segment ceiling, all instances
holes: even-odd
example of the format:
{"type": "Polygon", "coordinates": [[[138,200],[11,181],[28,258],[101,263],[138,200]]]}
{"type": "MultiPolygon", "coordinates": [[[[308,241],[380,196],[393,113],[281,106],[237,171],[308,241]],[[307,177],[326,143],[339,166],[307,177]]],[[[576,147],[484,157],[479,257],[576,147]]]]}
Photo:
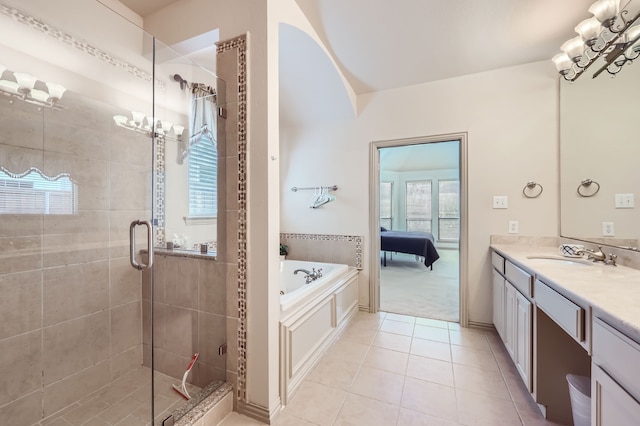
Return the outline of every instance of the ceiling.
{"type": "MultiPolygon", "coordinates": [[[[575,35],[573,28],[578,23],[589,16],[587,9],[594,0],[398,0],[394,1],[370,0],[296,0],[353,88],[357,95],[486,71],[494,69],[550,59],[564,41],[575,35]]],[[[180,0],[119,0],[125,5],[143,17],[180,0]]]]}

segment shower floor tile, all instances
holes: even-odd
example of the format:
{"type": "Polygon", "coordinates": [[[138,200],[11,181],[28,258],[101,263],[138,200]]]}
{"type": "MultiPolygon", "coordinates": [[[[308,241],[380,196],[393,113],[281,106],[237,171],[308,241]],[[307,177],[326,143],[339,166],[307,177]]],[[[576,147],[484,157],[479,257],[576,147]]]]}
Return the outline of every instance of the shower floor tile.
{"type": "MultiPolygon", "coordinates": [[[[139,426],[150,426],[151,409],[150,400],[150,369],[146,367],[139,368],[116,380],[57,413],[39,422],[37,426],[139,426]]],[[[178,385],[180,381],[161,373],[155,373],[155,380],[155,424],[159,424],[172,412],[184,403],[185,399],[172,388],[172,384],[178,385]]],[[[192,396],[201,389],[188,384],[187,389],[192,396]]]]}

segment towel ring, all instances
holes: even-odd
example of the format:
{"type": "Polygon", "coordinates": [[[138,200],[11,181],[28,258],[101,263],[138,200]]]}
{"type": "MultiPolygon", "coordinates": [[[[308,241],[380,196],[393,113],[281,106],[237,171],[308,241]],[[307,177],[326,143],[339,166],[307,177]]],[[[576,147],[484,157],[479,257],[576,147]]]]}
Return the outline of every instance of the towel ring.
{"type": "Polygon", "coordinates": [[[543,186],[538,183],[534,181],[529,181],[525,186],[522,191],[523,195],[528,198],[535,198],[539,197],[542,194],[543,190],[543,186]],[[539,191],[535,193],[531,194],[527,194],[527,190],[532,191],[537,187],[539,187],[539,191]]]}
{"type": "Polygon", "coordinates": [[[588,179],[583,179],[580,184],[577,188],[577,192],[579,196],[584,197],[592,197],[596,195],[599,191],[600,190],[600,186],[598,182],[592,180],[587,178],[588,179]],[[581,187],[588,188],[592,185],[590,184],[594,184],[597,186],[596,190],[592,194],[588,194],[581,192],[581,187]]]}

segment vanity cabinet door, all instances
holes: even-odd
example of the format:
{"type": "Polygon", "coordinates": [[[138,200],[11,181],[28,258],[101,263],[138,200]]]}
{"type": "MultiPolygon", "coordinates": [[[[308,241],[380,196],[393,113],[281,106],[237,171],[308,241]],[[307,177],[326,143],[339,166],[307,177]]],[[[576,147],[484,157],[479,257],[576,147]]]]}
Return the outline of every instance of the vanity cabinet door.
{"type": "Polygon", "coordinates": [[[518,292],[507,280],[505,288],[505,334],[503,340],[508,353],[515,362],[515,348],[517,336],[516,335],[516,295],[518,292]]]}
{"type": "Polygon", "coordinates": [[[505,339],[505,279],[495,270],[493,270],[493,323],[499,335],[504,342],[505,339]]]}
{"type": "Polygon", "coordinates": [[[640,404],[602,370],[596,364],[592,364],[592,390],[591,401],[592,425],[597,426],[637,426],[640,422],[640,404]]]}
{"type": "Polygon", "coordinates": [[[532,326],[533,304],[519,292],[515,290],[515,325],[514,354],[514,362],[529,392],[532,392],[532,376],[531,372],[532,348],[532,326]]]}

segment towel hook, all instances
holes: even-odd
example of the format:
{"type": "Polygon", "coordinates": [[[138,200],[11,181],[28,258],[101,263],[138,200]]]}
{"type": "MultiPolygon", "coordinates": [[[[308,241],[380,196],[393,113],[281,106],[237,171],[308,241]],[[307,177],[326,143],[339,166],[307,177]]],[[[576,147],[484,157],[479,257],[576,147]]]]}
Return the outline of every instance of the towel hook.
{"type": "Polygon", "coordinates": [[[524,196],[528,198],[535,198],[539,197],[542,193],[543,189],[542,185],[534,181],[528,181],[522,191],[524,196]],[[537,192],[531,193],[537,187],[539,187],[539,190],[537,192]],[[529,191],[529,193],[526,192],[529,191]]]}
{"type": "Polygon", "coordinates": [[[577,188],[577,192],[579,196],[587,198],[588,197],[592,197],[596,195],[599,191],[600,189],[600,185],[599,183],[588,178],[586,178],[582,180],[580,184],[577,188]],[[596,186],[595,192],[591,194],[587,194],[583,192],[581,192],[581,188],[588,188],[593,184],[597,185],[596,186]]]}

